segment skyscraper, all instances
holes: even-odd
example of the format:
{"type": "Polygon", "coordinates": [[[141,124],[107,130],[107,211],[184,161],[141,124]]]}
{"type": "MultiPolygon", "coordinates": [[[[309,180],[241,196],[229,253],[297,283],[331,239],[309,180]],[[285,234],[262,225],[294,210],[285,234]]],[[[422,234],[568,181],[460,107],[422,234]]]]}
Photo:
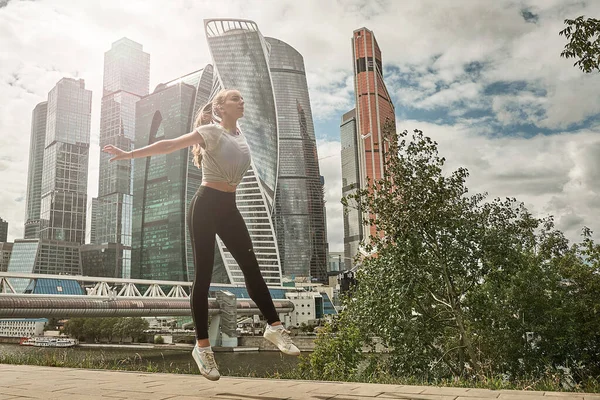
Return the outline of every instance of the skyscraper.
{"type": "MultiPolygon", "coordinates": [[[[383,131],[384,123],[389,122],[395,126],[395,110],[389,93],[384,83],[381,51],[372,31],[364,28],[353,31],[352,43],[354,79],[356,106],[355,110],[356,126],[356,142],[352,144],[346,140],[346,146],[356,146],[357,150],[358,174],[358,188],[365,188],[368,180],[377,180],[383,177],[385,166],[384,162],[386,148],[384,144],[383,131]]],[[[356,223],[355,219],[361,213],[353,213],[348,216],[348,227],[344,230],[349,232],[345,239],[346,257],[355,257],[360,240],[368,240],[369,236],[375,234],[374,226],[364,226],[361,232],[353,228],[356,223]]],[[[342,171],[342,176],[350,177],[355,173],[351,170],[342,171]]],[[[347,159],[346,167],[351,169],[355,166],[347,159]]],[[[345,130],[352,129],[350,124],[345,130]]],[[[346,125],[342,121],[342,128],[346,125]]],[[[363,224],[359,217],[359,223],[363,224]]]]}
{"type": "Polygon", "coordinates": [[[8,222],[0,218],[0,242],[6,242],[7,240],[8,226],[8,222]]]}
{"type": "MultiPolygon", "coordinates": [[[[62,78],[49,93],[47,103],[40,103],[33,112],[31,153],[27,195],[27,220],[30,224],[30,234],[34,236],[37,232],[36,212],[39,212],[39,237],[15,240],[8,266],[8,272],[19,272],[49,274],[81,274],[81,266],[79,249],[85,238],[91,107],[92,92],[85,89],[85,83],[83,79],[62,78]],[[41,190],[39,187],[39,166],[36,159],[43,156],[41,190]],[[45,137],[43,141],[43,153],[40,147],[45,118],[45,137]],[[42,116],[44,107],[47,107],[46,117],[42,116]],[[39,211],[36,204],[40,195],[39,211]]],[[[27,279],[12,280],[13,285],[18,292],[25,290],[29,283],[27,279]]]]}
{"type": "Polygon", "coordinates": [[[8,266],[11,256],[13,246],[13,242],[5,242],[7,241],[1,242],[0,240],[0,272],[6,272],[8,267],[8,266]]]}
{"type": "MultiPolygon", "coordinates": [[[[186,222],[189,201],[201,184],[201,171],[193,165],[193,157],[190,150],[186,148],[170,154],[135,159],[133,183],[132,256],[131,278],[183,281],[193,280],[194,275],[193,257],[186,222]]],[[[135,146],[137,148],[165,139],[172,139],[191,131],[195,114],[208,100],[213,80],[213,67],[209,65],[203,69],[167,83],[158,85],[152,94],[142,98],[136,105],[135,146]]]]}
{"type": "MultiPolygon", "coordinates": [[[[359,155],[358,150],[358,140],[356,118],[356,110],[354,109],[343,115],[340,128],[341,138],[342,187],[342,196],[345,197],[355,193],[359,186],[360,176],[358,159],[359,155]]],[[[361,213],[358,209],[355,201],[349,200],[349,207],[345,208],[343,215],[344,229],[344,265],[352,265],[351,259],[358,253],[360,242],[363,236],[363,225],[361,221],[361,213]]]]}
{"type": "Polygon", "coordinates": [[[36,105],[32,113],[28,175],[26,201],[26,208],[24,236],[26,239],[35,238],[39,238],[40,232],[41,191],[42,183],[44,153],[46,132],[47,112],[47,100],[36,105]]]}
{"type": "MultiPolygon", "coordinates": [[[[135,139],[135,105],[138,100],[149,93],[149,54],[144,52],[142,45],[127,38],[122,38],[112,44],[112,48],[105,53],[104,62],[103,96],[101,106],[100,138],[99,143],[101,149],[107,144],[113,144],[122,149],[131,150],[135,139]]],[[[93,236],[93,244],[117,244],[113,271],[113,277],[130,277],[131,253],[132,187],[132,169],[133,163],[130,159],[110,163],[110,154],[100,152],[98,199],[94,199],[92,208],[93,236]]]]}
{"type": "Polygon", "coordinates": [[[49,93],[47,108],[47,123],[44,154],[41,194],[41,223],[40,238],[83,244],[85,238],[87,189],[92,91],[85,89],[84,79],[77,80],[63,77],[49,93]]]}
{"type": "MultiPolygon", "coordinates": [[[[245,221],[254,246],[254,250],[263,276],[268,285],[281,285],[281,263],[272,218],[278,174],[279,151],[277,117],[277,112],[268,61],[268,46],[257,25],[250,20],[205,20],[205,30],[216,73],[215,90],[234,88],[240,90],[245,100],[245,116],[240,122],[240,129],[247,139],[252,157],[252,164],[236,191],[236,202],[245,221]]],[[[229,282],[239,284],[245,282],[240,267],[219,238],[217,242],[219,251],[215,270],[224,268],[229,282]]]]}
{"type": "MultiPolygon", "coordinates": [[[[169,83],[159,85],[152,94],[141,99],[136,109],[136,148],[161,139],[176,137],[190,131],[196,111],[223,88],[240,89],[246,101],[245,116],[240,122],[240,129],[246,137],[252,153],[252,164],[236,191],[236,201],[248,228],[262,273],[268,285],[281,285],[282,274],[278,242],[274,224],[280,223],[281,246],[289,249],[290,275],[312,276],[319,279],[326,279],[327,254],[323,194],[319,173],[317,153],[302,56],[288,45],[275,39],[265,39],[252,20],[205,20],[205,28],[213,65],[169,83]],[[285,138],[280,139],[278,120],[283,121],[285,138]],[[284,157],[287,163],[284,175],[279,174],[284,157]],[[284,185],[278,189],[280,178],[284,185]]],[[[184,280],[193,278],[193,262],[190,243],[184,217],[188,210],[189,201],[201,182],[201,171],[192,165],[189,148],[171,155],[152,157],[148,160],[134,160],[134,191],[132,277],[184,280]]],[[[213,282],[241,284],[244,280],[241,269],[219,238],[216,243],[213,282]]]]}
{"type": "Polygon", "coordinates": [[[269,51],[269,65],[274,91],[278,122],[279,152],[279,168],[273,215],[283,274],[287,276],[310,276],[322,282],[327,281],[327,244],[323,192],[319,167],[316,142],[303,57],[298,51],[283,41],[267,37],[266,41],[269,51]]]}

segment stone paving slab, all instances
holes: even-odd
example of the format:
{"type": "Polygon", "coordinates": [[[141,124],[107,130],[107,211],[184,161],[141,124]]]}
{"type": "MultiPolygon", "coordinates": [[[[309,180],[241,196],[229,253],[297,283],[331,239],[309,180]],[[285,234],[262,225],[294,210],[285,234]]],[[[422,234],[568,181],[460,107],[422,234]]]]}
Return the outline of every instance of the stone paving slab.
{"type": "Polygon", "coordinates": [[[123,399],[142,400],[324,400],[371,400],[375,399],[434,400],[600,400],[599,394],[524,391],[434,387],[430,386],[411,386],[374,384],[306,381],[225,377],[216,382],[211,382],[198,375],[168,374],[45,367],[0,364],[0,400],[23,400],[32,399],[55,400],[119,400],[123,399]]]}

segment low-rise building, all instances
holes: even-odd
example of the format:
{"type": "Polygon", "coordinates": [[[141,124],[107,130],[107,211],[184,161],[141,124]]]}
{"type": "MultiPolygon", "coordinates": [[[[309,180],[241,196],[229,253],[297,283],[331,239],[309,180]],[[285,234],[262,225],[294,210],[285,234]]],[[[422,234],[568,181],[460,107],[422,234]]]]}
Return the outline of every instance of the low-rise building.
{"type": "Polygon", "coordinates": [[[298,327],[304,323],[305,325],[315,324],[324,317],[323,302],[323,297],[320,292],[312,291],[301,291],[293,292],[291,291],[286,293],[286,298],[294,304],[294,310],[291,314],[291,325],[298,327]]]}
{"type": "Polygon", "coordinates": [[[43,335],[44,328],[48,320],[43,318],[41,319],[0,319],[0,337],[26,337],[39,336],[43,335]]]}

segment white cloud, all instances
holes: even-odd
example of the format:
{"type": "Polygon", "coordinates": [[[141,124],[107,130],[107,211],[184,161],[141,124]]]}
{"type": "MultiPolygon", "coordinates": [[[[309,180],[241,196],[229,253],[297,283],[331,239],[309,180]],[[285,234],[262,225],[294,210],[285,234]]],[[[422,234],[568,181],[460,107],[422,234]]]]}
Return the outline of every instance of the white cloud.
{"type": "MultiPolygon", "coordinates": [[[[114,41],[126,36],[140,43],[151,56],[151,91],[158,84],[197,69],[211,61],[203,31],[203,19],[218,17],[246,18],[256,21],[264,35],[282,39],[304,55],[314,120],[332,127],[354,103],[351,50],[352,31],[364,26],[375,31],[386,68],[386,82],[394,98],[399,115],[409,108],[424,110],[446,108],[458,121],[453,127],[413,121],[399,121],[404,126],[415,124],[437,138],[453,166],[464,164],[471,168],[471,187],[495,193],[513,193],[541,212],[552,212],[571,235],[581,218],[600,231],[595,219],[598,188],[592,184],[598,171],[596,139],[598,130],[590,129],[554,137],[505,138],[495,130],[494,121],[508,125],[517,121],[527,121],[542,128],[565,129],[599,113],[600,75],[586,76],[559,56],[566,40],[558,35],[565,18],[600,15],[600,3],[575,0],[514,0],[484,2],[474,0],[432,1],[328,1],[308,0],[300,2],[230,0],[226,2],[181,0],[167,2],[134,0],[130,1],[75,2],[70,0],[12,1],[0,9],[0,171],[4,190],[0,194],[1,217],[9,220],[10,238],[22,237],[31,115],[33,109],[62,76],[85,78],[87,87],[93,91],[92,140],[89,183],[89,196],[97,192],[98,151],[97,147],[103,62],[103,55],[114,41]],[[496,82],[523,81],[533,91],[484,94],[486,86],[496,82]],[[475,119],[463,117],[470,110],[489,110],[492,115],[475,119]],[[535,23],[524,21],[520,10],[527,9],[538,17],[535,23]],[[474,73],[464,70],[472,62],[474,73]]],[[[319,154],[327,189],[328,231],[332,250],[341,249],[342,233],[339,181],[339,142],[319,142],[319,154]]]]}
{"type": "Polygon", "coordinates": [[[514,137],[492,137],[482,134],[472,127],[460,124],[454,125],[439,125],[421,121],[400,121],[397,126],[401,130],[419,129],[438,143],[440,154],[447,159],[446,171],[450,172],[462,166],[466,167],[470,174],[467,183],[471,193],[488,192],[490,198],[514,197],[523,202],[531,211],[539,216],[554,215],[558,228],[565,232],[570,240],[577,241],[583,225],[590,227],[600,238],[600,185],[597,178],[600,174],[600,130],[583,130],[573,133],[567,133],[548,136],[539,135],[532,138],[514,137]]]}

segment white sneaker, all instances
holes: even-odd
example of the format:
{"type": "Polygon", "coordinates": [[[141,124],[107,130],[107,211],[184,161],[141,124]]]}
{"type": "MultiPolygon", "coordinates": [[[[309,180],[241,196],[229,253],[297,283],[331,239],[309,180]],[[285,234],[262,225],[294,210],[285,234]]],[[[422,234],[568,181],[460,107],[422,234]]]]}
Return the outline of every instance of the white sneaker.
{"type": "Polygon", "coordinates": [[[199,368],[201,374],[205,377],[210,380],[215,381],[220,379],[220,374],[212,351],[200,351],[197,344],[196,344],[192,352],[193,357],[197,364],[199,368]]]}
{"type": "Polygon", "coordinates": [[[285,354],[290,355],[296,356],[300,355],[300,350],[294,345],[290,336],[291,332],[282,327],[273,327],[268,325],[265,330],[263,337],[278,347],[279,350],[285,354]]]}

